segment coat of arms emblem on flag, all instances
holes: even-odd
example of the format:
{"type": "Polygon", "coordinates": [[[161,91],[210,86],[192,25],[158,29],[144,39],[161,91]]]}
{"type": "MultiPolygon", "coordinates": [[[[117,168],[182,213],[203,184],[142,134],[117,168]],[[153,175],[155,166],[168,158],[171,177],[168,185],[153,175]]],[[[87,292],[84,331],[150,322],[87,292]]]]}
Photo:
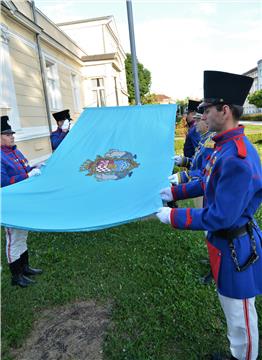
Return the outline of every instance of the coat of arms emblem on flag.
{"type": "Polygon", "coordinates": [[[114,149],[110,149],[104,156],[97,155],[94,161],[88,159],[81,165],[80,170],[82,172],[87,171],[86,176],[90,176],[94,175],[97,181],[118,180],[132,175],[133,171],[131,171],[141,165],[135,161],[137,156],[127,151],[123,151],[114,149]]]}

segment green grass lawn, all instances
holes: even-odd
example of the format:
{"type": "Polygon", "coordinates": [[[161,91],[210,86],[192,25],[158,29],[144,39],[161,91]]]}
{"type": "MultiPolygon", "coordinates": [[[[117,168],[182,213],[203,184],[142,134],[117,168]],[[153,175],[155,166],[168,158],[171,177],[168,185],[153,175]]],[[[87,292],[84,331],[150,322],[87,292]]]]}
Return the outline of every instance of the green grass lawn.
{"type": "Polygon", "coordinates": [[[243,124],[245,128],[245,133],[248,134],[258,133],[260,132],[261,134],[262,130],[262,126],[260,125],[243,124]]]}
{"type": "MultiPolygon", "coordinates": [[[[95,299],[101,303],[112,302],[112,323],[107,333],[104,345],[104,358],[112,360],[199,360],[215,350],[228,350],[225,321],[219,303],[214,285],[206,286],[200,285],[199,278],[207,272],[208,267],[199,263],[207,255],[203,232],[175,231],[169,226],[162,224],[157,220],[151,219],[97,232],[85,233],[30,233],[29,242],[32,264],[44,268],[44,274],[38,277],[36,285],[23,289],[10,286],[10,277],[4,251],[4,234],[2,242],[2,360],[10,360],[10,348],[20,346],[31,330],[33,321],[38,319],[42,310],[48,308],[81,300],[95,299]]],[[[262,298],[257,298],[257,308],[260,319],[260,333],[262,336],[262,298]]],[[[261,227],[262,223],[262,208],[257,216],[261,227]]]]}

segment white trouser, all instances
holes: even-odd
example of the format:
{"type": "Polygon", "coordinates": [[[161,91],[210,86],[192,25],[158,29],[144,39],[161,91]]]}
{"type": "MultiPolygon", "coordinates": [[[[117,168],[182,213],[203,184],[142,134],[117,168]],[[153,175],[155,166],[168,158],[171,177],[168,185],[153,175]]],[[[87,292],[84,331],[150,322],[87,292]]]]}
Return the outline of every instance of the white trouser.
{"type": "Polygon", "coordinates": [[[20,255],[24,253],[27,249],[27,243],[28,231],[12,228],[5,228],[6,234],[6,254],[8,263],[11,263],[19,259],[20,255]]]}
{"type": "Polygon", "coordinates": [[[233,356],[239,360],[253,360],[257,359],[258,353],[258,344],[259,340],[258,329],[258,320],[255,305],[255,297],[247,299],[236,299],[223,296],[218,294],[220,302],[226,318],[227,324],[227,335],[230,342],[230,349],[233,356]]]}

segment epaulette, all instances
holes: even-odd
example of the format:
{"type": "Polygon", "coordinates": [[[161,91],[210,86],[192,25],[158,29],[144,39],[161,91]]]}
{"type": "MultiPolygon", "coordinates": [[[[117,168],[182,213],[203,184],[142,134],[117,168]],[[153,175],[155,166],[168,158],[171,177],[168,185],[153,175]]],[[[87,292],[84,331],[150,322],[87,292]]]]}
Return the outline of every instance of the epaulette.
{"type": "Polygon", "coordinates": [[[203,145],[204,147],[209,148],[214,148],[215,144],[214,140],[213,142],[213,137],[215,136],[215,132],[211,132],[207,138],[206,139],[203,145]]]}
{"type": "Polygon", "coordinates": [[[238,157],[242,158],[246,158],[247,155],[247,151],[245,143],[243,137],[238,137],[240,138],[234,139],[235,145],[236,143],[238,157]]]}
{"type": "Polygon", "coordinates": [[[203,146],[206,148],[214,148],[215,142],[211,139],[212,140],[208,139],[207,139],[203,146]]]}

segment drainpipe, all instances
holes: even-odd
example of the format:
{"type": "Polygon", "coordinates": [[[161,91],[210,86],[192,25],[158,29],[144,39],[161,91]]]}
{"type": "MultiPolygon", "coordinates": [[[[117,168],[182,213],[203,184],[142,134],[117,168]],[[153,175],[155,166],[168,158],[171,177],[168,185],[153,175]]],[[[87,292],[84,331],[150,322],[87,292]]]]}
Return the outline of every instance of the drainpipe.
{"type": "MultiPolygon", "coordinates": [[[[39,60],[40,66],[41,76],[43,87],[46,110],[48,122],[49,132],[51,136],[52,130],[51,113],[50,108],[47,90],[46,79],[44,61],[40,44],[40,34],[36,33],[36,39],[37,49],[39,60]]],[[[37,24],[37,21],[36,12],[34,0],[31,0],[32,8],[32,13],[35,24],[37,24]]]]}

